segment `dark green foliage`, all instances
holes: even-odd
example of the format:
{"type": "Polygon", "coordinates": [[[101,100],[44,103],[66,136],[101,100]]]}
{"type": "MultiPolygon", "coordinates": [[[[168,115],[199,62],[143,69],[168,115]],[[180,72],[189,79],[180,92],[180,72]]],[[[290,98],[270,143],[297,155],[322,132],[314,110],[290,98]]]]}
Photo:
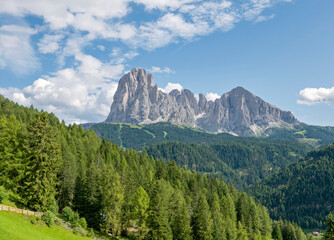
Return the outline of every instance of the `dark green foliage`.
{"type": "Polygon", "coordinates": [[[54,201],[56,193],[56,189],[58,182],[58,175],[61,158],[60,155],[60,146],[57,142],[57,138],[52,127],[48,124],[47,115],[44,113],[40,115],[37,115],[36,119],[27,126],[27,131],[28,131],[25,144],[25,154],[23,163],[24,165],[24,174],[22,180],[22,186],[19,192],[26,205],[35,210],[42,211],[47,210],[48,206],[54,201]]]}
{"type": "Polygon", "coordinates": [[[150,213],[148,217],[148,226],[150,230],[148,234],[148,238],[153,240],[157,240],[161,239],[168,240],[173,239],[172,231],[169,223],[169,219],[168,204],[170,200],[171,194],[170,192],[172,189],[165,180],[161,179],[162,180],[156,180],[153,184],[151,192],[151,197],[149,211],[150,213]]]}
{"type": "Polygon", "coordinates": [[[326,220],[327,225],[326,232],[324,234],[324,239],[327,240],[333,240],[334,238],[334,221],[332,213],[330,213],[327,218],[327,222],[326,220]]]}
{"type": "Polygon", "coordinates": [[[305,146],[295,143],[280,141],[281,142],[265,141],[255,141],[251,140],[235,141],[237,140],[215,144],[192,144],[173,142],[155,144],[145,149],[149,155],[168,161],[173,159],[180,166],[201,172],[215,174],[221,177],[227,182],[231,182],[240,189],[256,182],[272,174],[272,173],[289,164],[295,162],[302,156],[306,155],[306,150],[305,146]]]}
{"type": "Polygon", "coordinates": [[[42,218],[42,219],[45,223],[46,225],[50,227],[50,226],[54,224],[54,220],[55,216],[54,213],[50,212],[52,211],[48,211],[44,213],[41,218],[42,218]]]}
{"type": "Polygon", "coordinates": [[[192,220],[192,224],[194,240],[211,240],[212,238],[212,232],[213,222],[210,209],[205,196],[204,193],[201,193],[196,208],[195,208],[192,220]]]}
{"type": "Polygon", "coordinates": [[[283,240],[282,234],[280,226],[276,221],[273,225],[272,238],[275,240],[283,240]]]}
{"type": "Polygon", "coordinates": [[[190,224],[190,214],[189,214],[186,202],[181,191],[177,189],[172,196],[172,201],[171,199],[172,204],[171,209],[172,207],[172,215],[173,217],[171,222],[171,226],[174,240],[188,240],[192,239],[191,234],[192,236],[192,230],[190,224]]]}
{"type": "MultiPolygon", "coordinates": [[[[7,189],[11,188],[14,194],[20,194],[22,198],[17,200],[27,208],[56,211],[57,205],[63,210],[62,217],[76,227],[85,225],[83,218],[87,220],[87,226],[117,237],[131,235],[138,239],[227,239],[231,240],[242,239],[268,239],[268,232],[271,232],[271,224],[266,209],[247,195],[239,192],[231,185],[227,185],[217,177],[207,176],[180,167],[173,161],[156,160],[145,152],[123,149],[108,141],[99,139],[93,131],[85,131],[82,127],[74,125],[65,126],[64,122],[59,122],[52,114],[40,113],[33,109],[22,108],[0,97],[0,111],[2,119],[0,135],[0,184],[7,189]],[[15,127],[9,123],[16,121],[15,127]]],[[[182,136],[189,139],[204,133],[187,128],[183,128],[190,134],[182,136]]],[[[166,137],[173,132],[174,127],[166,125],[171,128],[166,137]]],[[[300,236],[300,231],[294,231],[295,236],[300,236]]],[[[152,127],[151,132],[158,136],[152,127]]]]}
{"type": "Polygon", "coordinates": [[[290,140],[296,143],[296,142],[305,143],[312,146],[323,146],[334,142],[334,128],[330,127],[312,126],[301,123],[293,127],[295,128],[274,128],[268,129],[266,134],[269,134],[269,137],[257,138],[239,138],[225,133],[213,134],[200,129],[195,129],[190,127],[173,125],[167,122],[161,122],[159,123],[144,125],[137,125],[122,123],[91,123],[81,125],[86,129],[92,129],[101,137],[109,140],[125,148],[133,148],[139,150],[146,146],[166,141],[175,141],[187,143],[212,143],[236,141],[258,141],[262,139],[285,140],[290,140]]]}
{"type": "Polygon", "coordinates": [[[328,211],[333,211],[334,207],[332,203],[334,196],[333,183],[334,185],[334,144],[308,153],[306,157],[302,159],[298,162],[287,167],[276,173],[270,177],[250,188],[250,192],[265,205],[268,206],[271,216],[276,219],[280,217],[293,221],[306,228],[325,228],[325,221],[328,211]]]}

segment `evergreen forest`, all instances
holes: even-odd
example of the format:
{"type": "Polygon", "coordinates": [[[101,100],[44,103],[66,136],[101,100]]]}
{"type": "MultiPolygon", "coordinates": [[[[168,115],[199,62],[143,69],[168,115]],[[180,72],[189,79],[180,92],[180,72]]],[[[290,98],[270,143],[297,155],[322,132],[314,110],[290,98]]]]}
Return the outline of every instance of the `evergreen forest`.
{"type": "Polygon", "coordinates": [[[174,161],[166,161],[153,158],[144,151],[140,152],[130,149],[123,149],[107,140],[101,139],[91,130],[87,131],[80,126],[74,125],[67,126],[64,122],[60,122],[54,115],[38,111],[32,107],[25,108],[0,96],[0,180],[1,190],[10,193],[9,198],[19,206],[27,209],[45,212],[64,213],[71,209],[87,222],[87,226],[113,237],[122,236],[135,239],[239,239],[307,239],[300,226],[285,220],[272,221],[266,208],[247,194],[239,191],[231,184],[227,184],[216,176],[204,175],[192,170],[179,167],[174,161]]]}

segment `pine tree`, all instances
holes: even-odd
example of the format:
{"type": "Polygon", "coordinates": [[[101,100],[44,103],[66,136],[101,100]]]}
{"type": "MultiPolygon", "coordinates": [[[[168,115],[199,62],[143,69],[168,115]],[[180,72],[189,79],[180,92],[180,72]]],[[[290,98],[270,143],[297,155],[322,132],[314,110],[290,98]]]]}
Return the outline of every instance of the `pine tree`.
{"type": "Polygon", "coordinates": [[[272,238],[275,240],[283,240],[281,229],[278,223],[276,221],[273,225],[272,238]]]}
{"type": "Polygon", "coordinates": [[[173,213],[171,227],[172,227],[173,237],[174,240],[188,240],[192,239],[191,234],[192,233],[190,223],[190,216],[188,211],[186,202],[180,190],[176,190],[172,197],[173,201],[173,207],[172,211],[173,213]]]}
{"type": "Polygon", "coordinates": [[[16,192],[20,180],[23,176],[23,166],[22,162],[23,154],[23,136],[21,124],[13,115],[8,119],[1,116],[0,123],[0,184],[13,191],[16,192]]]}
{"type": "Polygon", "coordinates": [[[56,187],[58,183],[58,174],[60,167],[60,147],[57,141],[56,135],[51,126],[48,124],[47,115],[48,114],[44,113],[37,116],[35,120],[27,126],[28,132],[26,147],[25,171],[22,186],[22,190],[20,193],[25,204],[31,208],[40,211],[45,211],[54,200],[56,195],[56,187]]]}
{"type": "Polygon", "coordinates": [[[122,215],[122,211],[121,213],[123,202],[124,194],[124,190],[120,183],[120,177],[118,173],[114,169],[114,168],[111,164],[107,164],[104,169],[103,174],[104,178],[101,184],[102,188],[102,202],[103,222],[101,228],[104,232],[113,236],[116,236],[120,234],[122,229],[122,225],[121,221],[122,215]]]}
{"type": "Polygon", "coordinates": [[[135,221],[139,231],[139,238],[141,239],[147,234],[148,230],[147,224],[148,210],[150,200],[149,196],[145,190],[140,186],[134,196],[132,202],[132,208],[133,208],[132,212],[132,216],[135,221]]]}
{"type": "Polygon", "coordinates": [[[334,221],[332,213],[330,213],[327,218],[327,225],[326,232],[324,234],[324,239],[327,240],[333,240],[334,238],[334,221]]]}
{"type": "Polygon", "coordinates": [[[213,228],[212,234],[214,240],[219,240],[224,239],[225,235],[225,233],[223,217],[220,207],[219,198],[217,194],[215,192],[214,196],[214,200],[212,204],[212,210],[213,228]]]}
{"type": "Polygon", "coordinates": [[[169,222],[169,211],[168,207],[169,197],[169,188],[167,183],[162,179],[157,180],[153,183],[151,196],[150,205],[149,209],[150,213],[148,217],[148,225],[150,230],[148,234],[148,239],[157,240],[169,240],[173,239],[171,228],[169,222]]]}
{"type": "Polygon", "coordinates": [[[194,240],[211,240],[212,238],[212,227],[213,223],[212,221],[211,212],[205,196],[202,192],[199,198],[198,203],[193,215],[192,224],[193,230],[194,240]]]}
{"type": "Polygon", "coordinates": [[[247,240],[249,239],[248,236],[247,232],[243,225],[242,225],[240,221],[238,221],[238,232],[236,240],[247,240]]]}

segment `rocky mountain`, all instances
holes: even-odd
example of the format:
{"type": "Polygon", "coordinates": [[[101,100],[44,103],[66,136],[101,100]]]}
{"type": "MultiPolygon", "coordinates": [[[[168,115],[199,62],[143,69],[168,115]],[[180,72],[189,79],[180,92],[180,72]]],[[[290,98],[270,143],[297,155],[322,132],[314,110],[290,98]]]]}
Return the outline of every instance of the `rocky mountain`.
{"type": "Polygon", "coordinates": [[[135,68],[121,78],[108,116],[105,122],[111,122],[141,124],[146,124],[160,122],[170,122],[177,125],[185,125],[193,127],[199,127],[210,132],[225,132],[242,136],[253,136],[264,135],[268,129],[273,128],[286,127],[290,127],[298,123],[298,122],[291,112],[284,111],[266,102],[245,89],[241,87],[237,87],[214,101],[208,101],[202,93],[197,100],[191,91],[186,89],[181,92],[176,89],[168,93],[159,90],[158,86],[154,84],[154,80],[152,74],[147,74],[145,69],[135,68]]]}

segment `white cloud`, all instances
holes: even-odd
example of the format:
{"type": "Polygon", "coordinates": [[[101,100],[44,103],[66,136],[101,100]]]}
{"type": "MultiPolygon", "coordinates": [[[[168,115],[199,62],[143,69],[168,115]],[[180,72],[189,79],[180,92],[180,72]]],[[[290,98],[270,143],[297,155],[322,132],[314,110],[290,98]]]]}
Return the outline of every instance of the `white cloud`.
{"type": "Polygon", "coordinates": [[[43,109],[47,111],[53,112],[59,117],[69,122],[80,121],[80,122],[103,121],[109,112],[113,97],[118,85],[113,79],[118,79],[124,69],[124,65],[116,65],[104,64],[97,59],[91,56],[80,53],[75,56],[79,64],[77,68],[66,68],[59,71],[53,75],[40,78],[34,81],[33,84],[26,87],[22,90],[18,89],[0,89],[0,93],[9,98],[22,104],[27,106],[32,104],[39,109],[43,109]]]}
{"type": "Polygon", "coordinates": [[[181,84],[177,83],[173,83],[169,82],[168,83],[165,88],[161,89],[161,88],[158,89],[166,93],[170,93],[172,90],[176,89],[180,91],[182,91],[183,88],[181,84]]]}
{"type": "Polygon", "coordinates": [[[330,104],[334,103],[334,87],[330,88],[306,88],[302,90],[299,92],[300,100],[297,101],[298,104],[302,104],[311,105],[318,103],[326,103],[330,104]]]}
{"type": "Polygon", "coordinates": [[[148,70],[148,72],[155,73],[166,73],[171,74],[169,73],[174,73],[174,71],[167,67],[162,68],[154,66],[152,66],[152,68],[148,70]]]}
{"type": "Polygon", "coordinates": [[[169,9],[174,11],[175,10],[181,7],[186,4],[194,2],[199,2],[199,0],[134,0],[134,2],[145,5],[145,7],[149,10],[156,9],[165,10],[169,9]]]}
{"type": "Polygon", "coordinates": [[[206,94],[206,99],[209,101],[214,101],[219,98],[222,96],[220,96],[216,93],[215,93],[210,92],[206,94]]]}
{"type": "Polygon", "coordinates": [[[30,44],[30,36],[36,33],[36,31],[28,27],[21,26],[15,25],[4,25],[0,27],[0,69],[9,68],[14,72],[18,74],[25,74],[32,71],[36,70],[40,66],[39,62],[31,45],[30,44]]]}
{"type": "Polygon", "coordinates": [[[64,37],[62,34],[52,35],[45,34],[38,44],[39,50],[42,53],[52,53],[56,52],[59,48],[60,47],[59,43],[63,38],[64,37]]]}

